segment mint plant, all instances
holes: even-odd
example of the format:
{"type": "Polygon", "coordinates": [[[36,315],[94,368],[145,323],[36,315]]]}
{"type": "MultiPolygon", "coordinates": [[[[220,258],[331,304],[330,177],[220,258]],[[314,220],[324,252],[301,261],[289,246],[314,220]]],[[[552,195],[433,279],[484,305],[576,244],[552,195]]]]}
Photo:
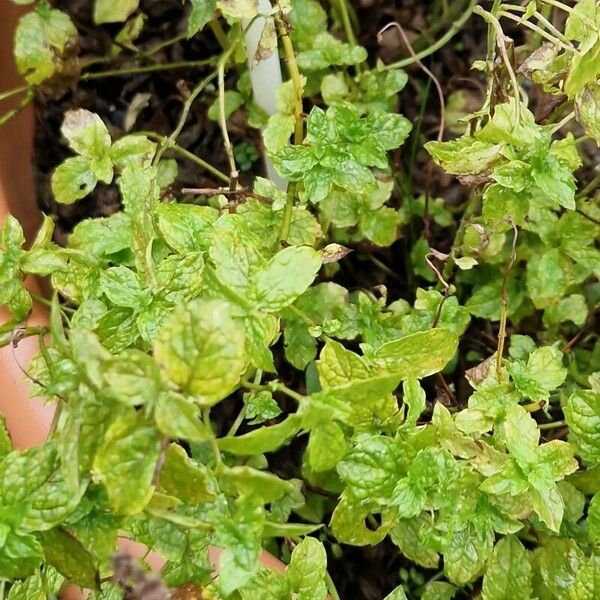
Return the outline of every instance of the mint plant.
{"type": "MultiPolygon", "coordinates": [[[[355,547],[389,547],[402,566],[386,599],[504,598],[591,600],[599,596],[600,484],[600,344],[594,325],[599,304],[600,212],[594,194],[599,178],[581,181],[581,139],[598,140],[600,10],[592,0],[569,5],[549,0],[523,6],[496,2],[487,10],[470,2],[461,24],[474,12],[488,27],[488,55],[474,65],[488,84],[480,110],[466,117],[462,134],[424,143],[431,161],[462,183],[462,205],[414,188],[405,171],[423,137],[422,127],[397,112],[409,76],[398,65],[376,62],[358,42],[352,3],[340,0],[331,12],[314,0],[274,1],[255,57],[245,57],[243,31],[261,14],[255,1],[189,1],[187,38],[213,33],[223,50],[202,63],[194,88],[183,89],[180,119],[171,134],[135,130],[117,136],[102,116],[81,107],[66,111],[60,132],[72,153],[55,168],[50,181],[55,202],[72,205],[105,184],[117,189],[122,209],[109,216],[81,220],[61,246],[53,240],[54,220],[48,215],[30,247],[16,218],[8,216],[0,235],[0,300],[13,317],[0,328],[1,344],[16,346],[24,337],[38,336],[41,352],[24,370],[34,393],[55,403],[58,411],[47,442],[38,448],[14,451],[7,429],[0,429],[0,594],[10,599],[56,597],[65,581],[91,589],[95,599],[129,598],[112,562],[118,537],[137,541],[166,558],[160,575],[166,587],[200,586],[208,598],[325,599],[354,598],[357,591],[331,568],[355,547]],[[178,144],[195,101],[221,129],[227,171],[178,144]],[[264,115],[251,98],[252,64],[276,51],[286,60],[288,77],[279,90],[276,115],[264,115]],[[286,183],[285,189],[257,174],[256,147],[230,141],[231,120],[239,110],[262,137],[262,149],[286,183]],[[179,169],[189,162],[215,180],[212,188],[180,190],[179,169]],[[527,91],[534,83],[560,102],[544,118],[536,118],[527,91]],[[48,276],[54,293],[49,301],[29,292],[23,283],[29,275],[48,276]],[[49,327],[27,325],[34,301],[49,305],[49,327]],[[288,563],[283,572],[267,570],[259,560],[265,547],[288,563]],[[507,26],[518,27],[527,43],[514,54],[507,26]],[[222,549],[216,573],[208,558],[210,546],[222,549]]],[[[150,72],[170,65],[149,64],[156,49],[143,45],[144,17],[139,1],[94,1],[94,22],[119,24],[110,57],[78,58],[78,26],[67,13],[37,0],[16,28],[14,54],[26,85],[23,107],[38,94],[57,94],[77,81],[108,77],[103,65],[129,54],[141,62],[131,72],[150,72]]],[[[411,50],[405,66],[421,59],[411,50]]]]}

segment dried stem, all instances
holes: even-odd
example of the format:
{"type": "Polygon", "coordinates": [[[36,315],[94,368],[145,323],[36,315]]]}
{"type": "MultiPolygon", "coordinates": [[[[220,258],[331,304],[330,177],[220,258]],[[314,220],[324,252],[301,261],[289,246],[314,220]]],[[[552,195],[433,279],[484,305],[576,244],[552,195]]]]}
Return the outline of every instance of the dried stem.
{"type": "Polygon", "coordinates": [[[506,335],[506,329],[508,310],[508,284],[510,272],[516,259],[516,244],[518,236],[518,229],[511,219],[511,225],[514,232],[509,262],[505,270],[502,283],[501,296],[500,319],[500,323],[498,335],[498,343],[496,357],[496,369],[497,377],[500,378],[501,374],[501,368],[506,335]]]}

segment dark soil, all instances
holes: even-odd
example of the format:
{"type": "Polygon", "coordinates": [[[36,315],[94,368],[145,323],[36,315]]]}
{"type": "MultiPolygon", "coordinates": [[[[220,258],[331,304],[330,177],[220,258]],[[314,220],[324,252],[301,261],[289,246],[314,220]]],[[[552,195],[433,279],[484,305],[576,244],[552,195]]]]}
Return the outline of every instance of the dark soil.
{"type": "MultiPolygon", "coordinates": [[[[71,153],[59,134],[64,111],[81,107],[100,114],[114,138],[123,134],[134,105],[144,100],[130,131],[152,130],[167,136],[175,128],[186,92],[208,73],[210,67],[162,71],[139,75],[126,74],[75,82],[45,95],[40,93],[36,100],[37,128],[34,164],[40,208],[57,219],[56,241],[63,242],[75,224],[84,218],[109,215],[120,209],[118,192],[114,185],[100,185],[89,197],[71,206],[57,205],[52,199],[49,182],[53,169],[71,153]]],[[[398,109],[413,122],[413,133],[401,151],[393,155],[394,171],[398,184],[393,202],[400,206],[406,194],[440,196],[450,205],[459,206],[465,198],[463,187],[430,165],[422,143],[437,136],[441,110],[433,86],[417,65],[409,68],[409,82],[398,109]]],[[[392,20],[401,24],[417,52],[442,35],[466,6],[466,0],[452,0],[447,16],[439,14],[442,4],[439,0],[355,0],[353,4],[360,27],[359,40],[369,51],[370,60],[394,61],[409,55],[397,31],[389,30],[380,46],[377,42],[377,31],[392,20]]],[[[411,566],[388,539],[374,548],[343,547],[341,553],[329,547],[329,570],[342,598],[349,600],[379,600],[406,578],[427,576],[426,570],[410,573],[411,566]]],[[[416,280],[407,268],[407,254],[424,227],[418,220],[407,227],[402,238],[387,250],[364,243],[343,261],[337,280],[351,290],[385,284],[390,301],[401,297],[413,302],[415,288],[428,282],[416,280]],[[388,266],[387,271],[374,265],[369,254],[388,266]]],[[[467,113],[477,108],[483,100],[486,84],[478,72],[470,69],[472,62],[486,55],[486,28],[479,18],[471,18],[464,29],[445,47],[424,61],[441,82],[446,100],[456,90],[463,90],[467,113]]],[[[177,143],[226,172],[228,168],[218,125],[206,117],[207,108],[217,94],[214,87],[195,102],[177,143]]],[[[187,19],[181,0],[142,0],[143,10],[148,18],[137,46],[146,50],[185,32],[187,19]]],[[[92,22],[90,0],[60,0],[55,5],[71,15],[81,34],[81,63],[108,55],[118,26],[95,27],[92,22]]],[[[185,60],[200,60],[220,53],[220,45],[209,28],[191,40],[179,41],[152,55],[151,62],[162,64],[185,60]]],[[[271,458],[271,470],[287,477],[299,477],[299,459],[304,449],[298,441],[271,458]]],[[[180,160],[175,192],[184,187],[214,187],[220,185],[193,163],[180,160]]],[[[233,145],[246,142],[261,152],[261,143],[257,131],[248,127],[243,112],[239,111],[228,121],[233,145]]],[[[150,62],[126,50],[115,58],[85,70],[90,72],[121,71],[150,62]]],[[[496,331],[482,331],[476,320],[463,339],[472,339],[476,350],[490,338],[495,345],[496,331]]],[[[240,408],[230,401],[219,408],[217,415],[225,432],[240,408]]],[[[448,250],[453,240],[431,225],[430,245],[443,252],[448,250]]],[[[303,374],[288,367],[280,373],[290,386],[302,391],[303,374]]],[[[540,115],[548,108],[543,93],[534,89],[531,94],[532,108],[540,115]]],[[[458,385],[468,364],[456,374],[457,398],[446,400],[460,402],[467,392],[458,385]]],[[[256,161],[251,172],[242,174],[242,183],[261,173],[261,161],[256,161]]],[[[275,348],[276,361],[283,365],[281,341],[275,348]]],[[[322,491],[308,490],[334,505],[322,491]]],[[[431,381],[431,395],[444,393],[431,381]]],[[[589,168],[582,168],[582,179],[589,178],[589,168]]],[[[229,83],[233,88],[235,71],[229,83]]]]}

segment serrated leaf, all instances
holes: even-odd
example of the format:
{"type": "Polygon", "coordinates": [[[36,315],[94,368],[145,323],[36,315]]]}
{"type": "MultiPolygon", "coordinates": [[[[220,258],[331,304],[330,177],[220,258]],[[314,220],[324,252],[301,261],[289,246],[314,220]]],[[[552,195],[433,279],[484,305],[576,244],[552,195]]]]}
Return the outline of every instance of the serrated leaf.
{"type": "Polygon", "coordinates": [[[291,439],[300,429],[301,425],[301,419],[297,414],[292,414],[279,424],[266,427],[258,428],[249,433],[234,437],[225,437],[218,440],[219,446],[222,450],[237,456],[250,456],[274,451],[291,439]]]}
{"type": "Polygon", "coordinates": [[[94,459],[93,469],[95,478],[106,486],[111,507],[117,514],[130,515],[138,513],[147,505],[153,492],[153,480],[157,462],[160,454],[160,438],[157,431],[147,423],[141,414],[136,415],[135,411],[131,411],[116,419],[106,432],[103,443],[94,459]]]}
{"type": "Polygon", "coordinates": [[[90,158],[83,156],[76,156],[68,158],[55,169],[52,175],[51,181],[52,191],[56,201],[63,204],[71,204],[89,194],[95,187],[98,181],[97,177],[92,170],[90,158]]]}
{"type": "Polygon", "coordinates": [[[212,433],[200,419],[198,406],[190,399],[171,391],[166,391],[159,395],[154,415],[157,428],[165,435],[174,439],[181,439],[194,442],[201,442],[211,439],[212,433]]]}
{"type": "Polygon", "coordinates": [[[37,11],[31,12],[23,16],[18,23],[15,33],[14,52],[19,73],[24,76],[28,83],[36,85],[51,77],[63,68],[62,61],[67,58],[70,46],[76,43],[77,31],[68,15],[58,10],[50,8],[49,4],[41,3],[37,11]]]}
{"type": "Polygon", "coordinates": [[[92,158],[103,158],[108,152],[111,145],[111,139],[107,127],[98,115],[85,109],[67,110],[61,128],[61,133],[67,140],[71,148],[78,154],[92,158]]]}
{"type": "Polygon", "coordinates": [[[335,422],[325,422],[312,429],[310,435],[307,448],[308,460],[311,467],[314,472],[320,472],[329,470],[335,468],[337,464],[343,457],[347,448],[347,442],[344,433],[339,425],[335,422]]]}
{"type": "Polygon", "coordinates": [[[322,261],[320,254],[310,247],[305,246],[295,247],[291,246],[279,252],[257,273],[252,282],[251,291],[253,301],[267,312],[275,312],[289,305],[308,288],[313,281],[321,265],[322,261]]]}
{"type": "Polygon", "coordinates": [[[162,327],[154,347],[156,359],[168,377],[185,391],[196,398],[201,404],[209,406],[216,403],[228,395],[238,382],[245,366],[244,353],[244,332],[240,324],[232,318],[227,303],[215,300],[197,300],[177,308],[166,324],[162,327]]]}
{"type": "Polygon", "coordinates": [[[482,595],[482,600],[513,600],[517,598],[529,599],[532,593],[531,582],[531,567],[527,551],[515,536],[507,536],[497,543],[489,560],[483,580],[482,595]]]}
{"type": "Polygon", "coordinates": [[[450,361],[456,350],[458,342],[458,337],[446,329],[438,328],[427,331],[419,332],[383,344],[374,354],[374,362],[379,370],[398,375],[401,379],[416,378],[422,378],[442,370],[445,365],[450,361]]]}
{"type": "Polygon", "coordinates": [[[465,528],[453,533],[444,547],[444,571],[450,581],[460,586],[473,580],[480,575],[493,548],[493,533],[489,531],[481,532],[476,530],[474,526],[469,523],[465,528]]]}
{"type": "Polygon", "coordinates": [[[158,206],[156,210],[158,228],[166,243],[177,252],[182,253],[208,249],[209,233],[218,216],[218,211],[210,207],[202,207],[193,205],[167,204],[162,203],[158,206]]]}
{"type": "Polygon", "coordinates": [[[290,563],[286,571],[286,575],[290,582],[292,589],[297,596],[298,600],[323,600],[327,594],[327,588],[324,581],[327,565],[327,559],[324,547],[316,538],[306,537],[296,546],[292,552],[290,563]]]}
{"type": "Polygon", "coordinates": [[[572,587],[569,592],[569,600],[595,600],[600,592],[600,556],[593,554],[590,558],[580,566],[576,576],[572,587]]]}
{"type": "Polygon", "coordinates": [[[59,527],[46,531],[42,536],[42,541],[46,561],[53,566],[69,581],[86,588],[95,588],[98,582],[98,574],[93,557],[76,538],[63,529],[59,527]]]}
{"type": "Polygon", "coordinates": [[[149,166],[155,154],[156,148],[156,144],[143,135],[137,134],[133,134],[122,137],[114,143],[110,149],[109,156],[114,166],[121,170],[129,166],[133,166],[140,165],[144,167],[149,166]]]}
{"type": "Polygon", "coordinates": [[[565,418],[569,426],[569,440],[575,447],[578,454],[592,466],[600,465],[600,393],[589,390],[576,390],[568,399],[564,408],[565,418]]]}
{"type": "Polygon", "coordinates": [[[187,503],[193,504],[207,501],[215,497],[215,483],[206,466],[197,463],[190,458],[182,447],[176,444],[171,444],[166,453],[165,462],[160,473],[160,486],[169,494],[178,498],[187,503]]]}

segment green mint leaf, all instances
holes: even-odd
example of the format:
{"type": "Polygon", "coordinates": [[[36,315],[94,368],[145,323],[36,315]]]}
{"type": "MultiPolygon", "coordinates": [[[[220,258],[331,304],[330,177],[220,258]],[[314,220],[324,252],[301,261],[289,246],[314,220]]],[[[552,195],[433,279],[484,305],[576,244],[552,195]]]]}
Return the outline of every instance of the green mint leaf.
{"type": "Polygon", "coordinates": [[[457,592],[457,588],[450,583],[435,581],[427,584],[420,600],[452,600],[457,592]]]}
{"type": "Polygon", "coordinates": [[[248,496],[240,498],[237,502],[234,516],[215,515],[216,545],[225,548],[220,558],[218,583],[223,594],[227,596],[248,582],[259,569],[260,537],[264,520],[264,512],[262,506],[248,496]]]}
{"type": "Polygon", "coordinates": [[[600,423],[600,392],[588,390],[576,390],[568,399],[564,408],[565,418],[569,426],[569,441],[574,445],[579,456],[592,466],[600,465],[600,440],[598,434],[600,423]]]}
{"type": "Polygon", "coordinates": [[[367,53],[365,49],[360,46],[352,46],[349,44],[341,42],[328,33],[324,32],[318,35],[314,40],[312,49],[304,51],[298,54],[297,59],[299,67],[303,70],[312,71],[325,69],[331,66],[338,65],[351,65],[358,64],[365,61],[367,57],[367,53]]]}
{"type": "Polygon", "coordinates": [[[407,600],[407,597],[405,592],[403,586],[398,586],[389,594],[383,599],[386,600],[407,600]]]}
{"type": "Polygon", "coordinates": [[[391,530],[390,535],[393,542],[407,558],[421,566],[431,569],[437,569],[439,562],[439,556],[434,543],[430,535],[429,531],[433,524],[432,520],[424,513],[417,517],[409,519],[400,519],[395,527],[391,530]]]}
{"type": "Polygon", "coordinates": [[[0,576],[5,580],[23,579],[33,575],[36,570],[38,570],[44,558],[42,545],[40,543],[36,535],[25,533],[16,533],[12,531],[8,531],[3,534],[5,538],[0,556],[0,576]]]}
{"type": "Polygon", "coordinates": [[[215,483],[207,468],[188,457],[184,449],[176,444],[171,444],[166,453],[165,461],[160,473],[160,486],[167,493],[191,504],[203,502],[215,498],[215,483]]]}
{"type": "Polygon", "coordinates": [[[135,271],[124,266],[112,267],[101,272],[100,281],[100,285],[103,292],[114,305],[133,308],[137,308],[140,302],[142,292],[140,280],[135,271]]]}
{"type": "Polygon", "coordinates": [[[61,133],[67,140],[71,148],[80,155],[98,159],[104,157],[109,151],[111,144],[111,139],[107,128],[101,118],[96,114],[84,109],[66,111],[61,128],[61,133]]]}
{"type": "Polygon", "coordinates": [[[279,424],[266,427],[259,428],[249,433],[234,437],[225,437],[218,440],[219,447],[224,451],[237,456],[251,456],[271,452],[279,448],[287,442],[300,430],[301,424],[301,419],[297,414],[292,414],[279,424]]]}
{"type": "Polygon", "coordinates": [[[94,459],[93,469],[95,478],[106,486],[111,507],[117,514],[128,515],[139,513],[148,503],[154,490],[153,479],[160,452],[160,439],[156,430],[147,423],[141,414],[137,415],[134,410],[116,419],[106,432],[103,443],[94,459]]]}
{"type": "Polygon", "coordinates": [[[52,175],[51,184],[53,194],[56,201],[62,204],[71,204],[80,199],[88,195],[95,187],[98,180],[97,176],[93,172],[90,158],[83,156],[77,156],[68,158],[56,168],[52,175]]]}
{"type": "Polygon", "coordinates": [[[110,161],[121,171],[128,166],[133,166],[140,165],[144,167],[150,166],[151,161],[154,157],[156,149],[156,144],[143,135],[137,134],[133,134],[122,137],[113,144],[109,152],[110,161]]]}
{"type": "Polygon", "coordinates": [[[600,494],[596,493],[590,502],[588,509],[586,524],[586,527],[588,538],[592,543],[597,543],[600,539],[600,494]]]}
{"type": "Polygon", "coordinates": [[[266,264],[264,268],[260,269],[253,279],[250,293],[253,300],[266,312],[276,312],[289,305],[308,288],[313,281],[321,265],[322,261],[320,254],[310,247],[302,246],[298,247],[289,247],[279,252],[266,264]]]}
{"type": "Polygon", "coordinates": [[[71,47],[75,46],[77,38],[77,30],[68,15],[58,10],[53,9],[45,2],[38,4],[38,9],[23,16],[18,23],[15,33],[14,52],[19,73],[24,76],[29,84],[36,85],[50,78],[63,67],[63,61],[67,61],[71,52],[71,47]]]}
{"type": "Polygon", "coordinates": [[[411,427],[416,426],[419,417],[426,407],[425,396],[425,392],[421,387],[417,379],[415,378],[408,378],[403,383],[403,401],[407,408],[407,412],[405,417],[404,426],[411,427]]]}
{"type": "Polygon", "coordinates": [[[306,537],[296,546],[292,552],[290,563],[286,571],[286,576],[289,580],[292,589],[297,596],[299,600],[323,600],[327,594],[327,589],[324,580],[327,564],[327,559],[324,547],[316,538],[306,537]]]}
{"type": "Polygon", "coordinates": [[[584,553],[573,539],[555,538],[550,538],[547,544],[536,549],[533,555],[534,579],[534,591],[541,597],[564,597],[568,598],[577,574],[584,559],[584,553]]]}
{"type": "Polygon", "coordinates": [[[203,29],[208,22],[214,18],[217,1],[215,0],[191,0],[192,8],[188,20],[187,37],[190,38],[203,29]]]}
{"type": "Polygon", "coordinates": [[[164,435],[173,438],[196,442],[202,442],[211,439],[212,433],[200,419],[198,405],[186,397],[171,391],[160,392],[154,414],[157,429],[164,435]]]}
{"type": "Polygon", "coordinates": [[[194,396],[202,404],[208,406],[213,405],[228,395],[239,381],[245,366],[244,355],[244,333],[240,324],[232,319],[228,304],[220,301],[197,300],[179,307],[161,329],[154,348],[156,360],[169,378],[186,392],[194,396]]]}
{"type": "Polygon", "coordinates": [[[208,249],[208,235],[219,214],[216,210],[207,206],[198,206],[178,204],[160,204],[156,210],[157,222],[160,233],[167,244],[177,252],[182,253],[208,249]]]}
{"type": "Polygon", "coordinates": [[[46,561],[53,566],[69,581],[86,588],[93,588],[97,586],[98,578],[98,573],[92,556],[77,539],[59,526],[44,532],[41,538],[46,561]]]}
{"type": "Polygon", "coordinates": [[[534,350],[529,356],[526,365],[520,361],[508,363],[507,368],[518,391],[524,396],[534,401],[547,400],[551,391],[559,387],[565,380],[567,371],[562,365],[563,354],[557,348],[548,346],[534,350]]]}
{"type": "Polygon", "coordinates": [[[307,448],[308,461],[313,471],[318,472],[327,471],[335,468],[338,463],[345,455],[347,448],[346,436],[340,426],[335,422],[325,422],[312,429],[310,435],[307,448]]]}
{"type": "Polygon", "coordinates": [[[245,413],[245,418],[249,420],[250,424],[256,425],[275,418],[281,413],[281,409],[273,397],[271,392],[265,390],[255,392],[251,392],[244,395],[245,413]]]}
{"type": "Polygon", "coordinates": [[[593,553],[591,557],[581,565],[577,573],[572,587],[569,592],[569,600],[594,600],[600,592],[600,558],[597,554],[593,553]]]}
{"type": "Polygon", "coordinates": [[[6,455],[0,464],[0,485],[3,492],[0,502],[0,507],[11,507],[13,525],[19,527],[22,532],[47,530],[59,523],[71,513],[78,504],[86,488],[85,484],[77,485],[73,487],[66,481],[60,468],[56,447],[53,443],[23,451],[14,451],[6,455]]]}
{"type": "Polygon", "coordinates": [[[416,378],[422,378],[442,370],[453,356],[457,348],[458,340],[456,336],[446,329],[436,328],[428,331],[418,332],[383,344],[374,354],[374,362],[379,370],[398,375],[401,379],[416,378]]]}
{"type": "Polygon", "coordinates": [[[111,0],[94,0],[94,11],[93,15],[94,23],[99,24],[120,22],[124,22],[132,13],[136,11],[139,5],[139,0],[120,0],[117,4],[111,0]]]}
{"type": "Polygon", "coordinates": [[[532,571],[527,551],[515,536],[507,536],[497,543],[489,560],[483,580],[482,600],[507,600],[515,598],[529,599],[532,595],[531,578],[532,571]]]}
{"type": "Polygon", "coordinates": [[[391,438],[379,436],[371,436],[362,434],[357,437],[352,448],[348,451],[343,460],[337,464],[337,470],[340,477],[350,488],[354,496],[359,499],[375,499],[380,498],[383,502],[390,496],[398,478],[399,460],[391,438]]]}
{"type": "Polygon", "coordinates": [[[478,531],[471,523],[462,529],[452,533],[444,547],[444,571],[450,581],[461,586],[473,580],[481,574],[493,548],[494,537],[492,531],[478,531]]]}

